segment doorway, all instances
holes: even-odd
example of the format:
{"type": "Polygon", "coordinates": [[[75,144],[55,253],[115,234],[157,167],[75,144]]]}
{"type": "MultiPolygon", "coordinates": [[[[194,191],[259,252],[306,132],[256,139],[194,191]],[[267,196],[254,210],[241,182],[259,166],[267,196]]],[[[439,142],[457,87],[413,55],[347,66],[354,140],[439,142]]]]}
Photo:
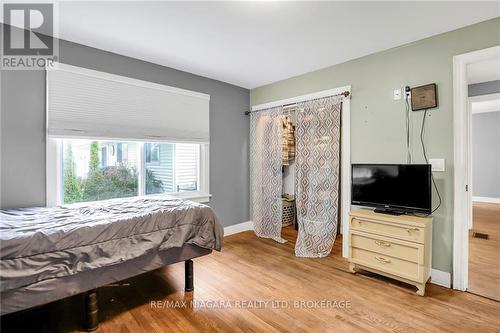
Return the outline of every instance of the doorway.
{"type": "MultiPolygon", "coordinates": [[[[471,188],[472,192],[472,217],[469,232],[469,274],[467,291],[500,301],[500,267],[498,257],[500,250],[500,80],[477,82],[469,85],[469,97],[476,89],[479,94],[469,98],[469,102],[471,114],[471,158],[472,180],[471,188]],[[498,91],[491,95],[491,91],[498,91]],[[487,94],[482,94],[482,90],[487,94]]],[[[481,66],[480,62],[469,67],[469,80],[473,74],[475,66],[481,66]]],[[[500,59],[498,59],[498,71],[500,77],[500,59]]]]}
{"type": "Polygon", "coordinates": [[[500,250],[500,46],[465,54],[454,57],[454,157],[455,161],[454,220],[453,289],[463,290],[500,301],[498,286],[500,282],[500,267],[498,263],[498,254],[500,250]]]}

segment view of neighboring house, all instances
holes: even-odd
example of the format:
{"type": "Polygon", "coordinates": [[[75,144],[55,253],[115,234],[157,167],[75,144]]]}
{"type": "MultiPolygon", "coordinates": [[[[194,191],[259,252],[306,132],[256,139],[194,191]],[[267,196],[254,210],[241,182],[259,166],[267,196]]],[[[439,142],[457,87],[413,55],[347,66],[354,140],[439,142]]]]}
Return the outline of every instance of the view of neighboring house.
{"type": "Polygon", "coordinates": [[[173,192],[194,191],[198,189],[199,145],[195,144],[152,143],[148,143],[144,145],[145,153],[145,169],[152,171],[155,177],[163,182],[163,192],[173,192]]]}
{"type": "Polygon", "coordinates": [[[111,142],[105,141],[101,143],[100,155],[101,167],[117,166],[120,162],[121,163],[133,166],[137,166],[137,146],[135,143],[119,142],[111,142]]]}
{"type": "MultiPolygon", "coordinates": [[[[164,143],[143,143],[144,157],[144,167],[147,177],[147,172],[151,172],[154,179],[161,181],[161,188],[146,187],[144,194],[195,191],[198,189],[199,152],[200,148],[198,144],[164,143]]],[[[140,144],[133,142],[99,141],[99,164],[102,169],[124,165],[131,168],[139,169],[138,152],[140,144]]],[[[76,177],[83,179],[87,177],[89,170],[92,140],[65,140],[65,144],[66,150],[71,144],[72,156],[74,163],[76,177]]]]}

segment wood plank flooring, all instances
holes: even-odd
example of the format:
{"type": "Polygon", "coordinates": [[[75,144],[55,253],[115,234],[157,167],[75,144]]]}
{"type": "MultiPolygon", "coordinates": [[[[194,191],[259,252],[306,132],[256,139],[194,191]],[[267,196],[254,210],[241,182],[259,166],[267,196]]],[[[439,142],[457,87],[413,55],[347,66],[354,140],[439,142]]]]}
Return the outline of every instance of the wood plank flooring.
{"type": "Polygon", "coordinates": [[[473,227],[469,235],[469,274],[468,291],[480,295],[500,301],[500,204],[473,202],[473,227]],[[481,232],[489,235],[489,240],[472,237],[473,232],[481,232]]]}
{"type": "MultiPolygon", "coordinates": [[[[224,238],[223,251],[195,260],[195,292],[183,293],[183,263],[177,264],[128,280],[126,286],[100,288],[99,293],[101,326],[97,332],[344,332],[499,332],[500,322],[500,303],[473,294],[455,291],[434,285],[428,285],[425,298],[415,295],[413,287],[390,280],[362,274],[353,275],[347,272],[347,263],[341,256],[341,239],[337,240],[332,255],[321,259],[296,258],[293,249],[296,233],[291,227],[287,227],[283,236],[290,241],[282,245],[271,240],[259,239],[251,232],[245,232],[224,238]],[[288,304],[289,308],[279,308],[245,305],[237,301],[262,301],[267,300],[282,301],[281,305],[288,304]],[[200,307],[202,301],[209,302],[232,302],[232,308],[214,308],[200,307]],[[177,301],[178,309],[165,306],[155,307],[160,301],[177,301]],[[295,301],[325,301],[321,303],[307,303],[300,307],[294,307],[295,301]],[[181,306],[182,301],[197,301],[198,307],[181,306]],[[337,301],[337,306],[326,305],[326,301],[337,301]]],[[[79,331],[83,304],[78,296],[34,309],[1,317],[2,332],[58,332],[79,331]]]]}

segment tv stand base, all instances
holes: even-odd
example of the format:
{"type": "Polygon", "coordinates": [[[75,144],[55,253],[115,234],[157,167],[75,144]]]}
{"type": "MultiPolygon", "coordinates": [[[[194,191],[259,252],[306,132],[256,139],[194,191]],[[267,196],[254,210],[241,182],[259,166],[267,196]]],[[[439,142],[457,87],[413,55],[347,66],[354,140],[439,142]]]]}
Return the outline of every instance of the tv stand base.
{"type": "Polygon", "coordinates": [[[384,214],[395,215],[397,216],[405,214],[405,212],[404,211],[396,210],[385,208],[377,208],[373,211],[376,213],[384,214]]]}

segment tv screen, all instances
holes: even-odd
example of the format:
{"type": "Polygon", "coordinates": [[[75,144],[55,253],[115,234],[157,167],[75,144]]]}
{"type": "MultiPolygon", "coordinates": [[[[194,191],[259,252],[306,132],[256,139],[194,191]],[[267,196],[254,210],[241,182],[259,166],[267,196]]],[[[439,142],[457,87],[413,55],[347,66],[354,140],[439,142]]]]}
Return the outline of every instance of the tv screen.
{"type": "Polygon", "coordinates": [[[410,212],[431,214],[431,166],[427,164],[411,164],[407,165],[399,164],[352,164],[352,204],[379,208],[378,211],[389,211],[403,213],[410,212]]]}

